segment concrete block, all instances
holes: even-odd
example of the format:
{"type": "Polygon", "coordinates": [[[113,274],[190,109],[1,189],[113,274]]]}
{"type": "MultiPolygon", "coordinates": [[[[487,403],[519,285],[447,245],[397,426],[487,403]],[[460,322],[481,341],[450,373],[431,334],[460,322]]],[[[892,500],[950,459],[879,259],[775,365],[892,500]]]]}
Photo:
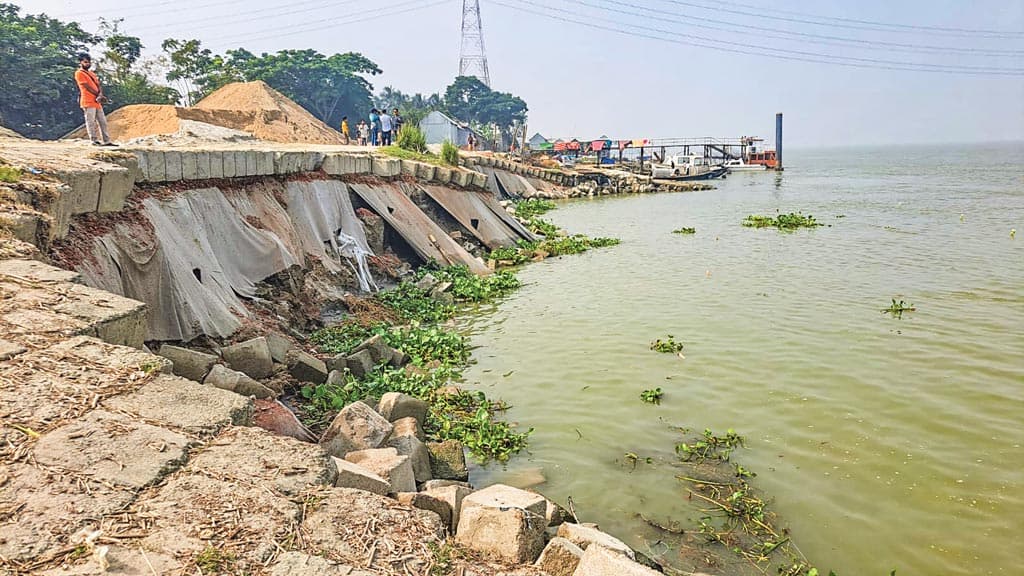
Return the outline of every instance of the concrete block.
{"type": "Polygon", "coordinates": [[[456,532],[459,522],[463,502],[466,497],[473,493],[472,489],[468,487],[460,485],[452,485],[434,488],[427,487],[432,481],[426,483],[422,492],[447,503],[452,511],[452,515],[450,527],[452,534],[456,532]]]}
{"type": "Polygon", "coordinates": [[[235,171],[235,177],[245,177],[250,175],[249,166],[248,153],[245,151],[234,151],[235,171]]]}
{"type": "Polygon", "coordinates": [[[265,336],[273,361],[277,363],[286,364],[288,352],[294,348],[294,344],[281,334],[275,333],[269,333],[265,336]]]}
{"type": "Polygon", "coordinates": [[[137,153],[140,163],[140,169],[144,176],[144,180],[150,182],[161,182],[166,181],[164,152],[159,150],[145,150],[137,153]]]}
{"type": "Polygon", "coordinates": [[[348,173],[344,171],[346,155],[339,153],[326,154],[323,161],[322,168],[327,175],[342,175],[348,173]]]}
{"type": "Polygon", "coordinates": [[[62,189],[62,194],[58,202],[63,203],[65,208],[72,215],[95,212],[98,206],[100,187],[101,173],[96,170],[83,170],[79,171],[56,171],[56,177],[68,187],[66,193],[62,189]]]}
{"type": "Polygon", "coordinates": [[[315,556],[293,551],[280,554],[268,572],[269,576],[375,576],[375,573],[368,572],[345,564],[341,564],[320,556],[315,556]]]}
{"type": "Polygon", "coordinates": [[[421,164],[418,162],[404,159],[400,160],[401,166],[401,175],[406,176],[416,177],[418,165],[421,164]]]}
{"type": "Polygon", "coordinates": [[[182,180],[183,176],[182,153],[178,151],[164,151],[165,169],[165,180],[173,182],[182,180]]]}
{"type": "Polygon", "coordinates": [[[487,175],[478,172],[474,172],[472,176],[472,187],[486,190],[487,186],[488,179],[487,175]]]}
{"type": "Polygon", "coordinates": [[[537,567],[550,576],[572,576],[576,569],[584,552],[579,546],[561,537],[554,537],[546,546],[536,563],[537,567]]]}
{"type": "Polygon", "coordinates": [[[587,547],[584,552],[576,569],[573,573],[574,576],[661,576],[661,573],[637,563],[628,557],[616,551],[610,550],[599,545],[587,547]]]}
{"type": "Polygon", "coordinates": [[[257,175],[274,175],[274,152],[257,152],[257,175]]]}
{"type": "Polygon", "coordinates": [[[370,155],[360,155],[355,157],[354,156],[353,174],[368,174],[372,173],[372,160],[370,155]]]}
{"type": "Polygon", "coordinates": [[[233,392],[245,397],[254,397],[260,399],[269,399],[274,398],[278,395],[274,390],[251,378],[245,374],[216,363],[202,381],[205,385],[233,392]]]}
{"type": "Polygon", "coordinates": [[[160,375],[132,393],[113,397],[104,401],[104,406],[112,411],[121,411],[136,415],[146,420],[184,429],[190,432],[202,434],[214,434],[229,425],[245,426],[250,423],[253,413],[253,404],[251,400],[228,391],[202,385],[176,376],[160,375]]]}
{"type": "Polygon", "coordinates": [[[383,448],[381,449],[371,449],[351,452],[346,455],[345,460],[358,465],[381,477],[389,483],[393,492],[416,492],[416,485],[411,464],[408,457],[399,455],[394,448],[383,448]]]}
{"type": "Polygon", "coordinates": [[[301,160],[300,170],[307,172],[314,172],[319,170],[322,165],[324,154],[319,152],[308,151],[302,153],[301,160]]]}
{"type": "Polygon", "coordinates": [[[320,443],[329,454],[336,457],[345,458],[348,453],[361,450],[374,449],[380,447],[392,432],[393,426],[364,402],[355,402],[342,409],[322,436],[320,443]]]}
{"type": "Polygon", "coordinates": [[[223,165],[222,178],[233,178],[237,175],[236,160],[235,152],[231,151],[222,151],[223,165]]]}
{"type": "Polygon", "coordinates": [[[195,152],[196,164],[196,180],[206,180],[211,178],[211,153],[208,151],[195,152]]]}
{"type": "Polygon", "coordinates": [[[392,422],[393,428],[392,435],[400,436],[403,435],[413,435],[422,441],[426,441],[426,436],[422,426],[421,422],[414,418],[410,417],[406,417],[392,422]]]}
{"type": "Polygon", "coordinates": [[[198,180],[198,167],[197,152],[186,151],[181,153],[182,167],[182,180],[198,180]]]}
{"type": "Polygon", "coordinates": [[[164,344],[157,354],[172,361],[172,370],[174,374],[198,382],[202,381],[219,358],[215,355],[176,346],[164,344]]]}
{"type": "Polygon", "coordinates": [[[432,478],[462,481],[468,480],[468,471],[463,446],[460,442],[453,440],[449,440],[442,442],[435,442],[427,443],[430,459],[432,478]]]}
{"type": "Polygon", "coordinates": [[[337,468],[336,487],[350,488],[369,492],[384,496],[392,492],[389,482],[360,465],[339,458],[331,457],[337,468]]]}
{"type": "Polygon", "coordinates": [[[94,336],[108,343],[141,349],[146,332],[146,307],[144,303],[129,299],[87,286],[74,284],[66,289],[66,299],[50,309],[54,312],[83,323],[87,328],[78,332],[84,335],[94,336]]]}
{"type": "Polygon", "coordinates": [[[321,360],[303,351],[297,350],[292,350],[288,356],[289,373],[297,380],[304,383],[321,384],[325,382],[329,374],[326,364],[321,360]]]}
{"type": "Polygon", "coordinates": [[[224,153],[220,151],[209,151],[210,163],[209,179],[219,179],[224,178],[224,153]]]}
{"type": "Polygon", "coordinates": [[[276,152],[274,160],[274,173],[280,175],[294,173],[296,170],[297,163],[296,158],[299,153],[295,152],[276,152]]]}
{"type": "Polygon", "coordinates": [[[462,188],[467,188],[472,182],[472,173],[465,170],[455,170],[452,174],[452,183],[462,188]]]}
{"type": "Polygon", "coordinates": [[[545,499],[539,495],[503,485],[497,484],[465,497],[456,534],[456,543],[485,554],[491,554],[505,561],[518,564],[535,562],[543,549],[546,524],[544,520],[545,499]]]}
{"type": "Polygon", "coordinates": [[[558,529],[558,536],[572,542],[584,550],[595,544],[609,550],[613,550],[634,560],[635,552],[620,540],[595,528],[571,523],[562,523],[558,529]]]}
{"type": "Polygon", "coordinates": [[[416,483],[420,483],[432,480],[429,453],[424,443],[417,438],[414,433],[408,435],[398,436],[392,435],[387,442],[387,446],[396,449],[399,455],[408,456],[413,472],[416,483]]]}
{"type": "Polygon", "coordinates": [[[242,372],[255,379],[261,379],[270,376],[273,370],[273,362],[271,352],[266,339],[261,337],[222,348],[221,354],[231,368],[242,372]]]}
{"type": "Polygon", "coordinates": [[[391,178],[397,176],[401,173],[401,162],[399,159],[380,157],[382,156],[372,156],[372,171],[373,175],[383,178],[391,178]]]}
{"type": "Polygon", "coordinates": [[[452,177],[452,169],[446,167],[436,166],[435,169],[435,175],[433,181],[440,184],[447,184],[451,181],[452,177]]]}
{"type": "Polygon", "coordinates": [[[101,173],[100,188],[97,207],[97,211],[101,213],[116,212],[123,210],[126,201],[133,189],[134,181],[130,170],[126,168],[112,168],[105,170],[101,173]]]}
{"type": "Polygon", "coordinates": [[[432,512],[438,515],[443,523],[451,530],[453,512],[451,506],[444,500],[427,494],[414,492],[402,492],[396,494],[399,504],[432,512]]]}
{"type": "Polygon", "coordinates": [[[351,373],[358,378],[362,378],[369,374],[374,369],[375,365],[372,355],[369,350],[361,350],[346,357],[346,366],[351,373]]]}
{"type": "Polygon", "coordinates": [[[430,406],[424,401],[402,393],[392,392],[384,394],[378,404],[377,410],[379,414],[390,422],[394,422],[400,419],[408,417],[414,418],[420,422],[426,421],[427,412],[430,406]]]}
{"type": "Polygon", "coordinates": [[[418,163],[416,177],[421,180],[428,182],[434,180],[437,167],[431,164],[423,163],[418,163]]]}

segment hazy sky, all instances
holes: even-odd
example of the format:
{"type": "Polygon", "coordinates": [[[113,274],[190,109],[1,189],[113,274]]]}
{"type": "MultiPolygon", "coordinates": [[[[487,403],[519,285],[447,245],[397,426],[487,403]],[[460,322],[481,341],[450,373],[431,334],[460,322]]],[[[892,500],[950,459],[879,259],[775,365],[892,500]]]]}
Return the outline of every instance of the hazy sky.
{"type": "MultiPolygon", "coordinates": [[[[772,139],[775,112],[786,113],[786,145],[802,145],[1024,140],[1024,3],[1020,0],[880,0],[799,2],[792,0],[479,0],[493,88],[522,96],[530,106],[530,131],[552,136],[635,138],[760,135],[772,139]],[[987,74],[926,72],[919,69],[982,72],[987,74]]],[[[95,30],[98,16],[124,19],[123,31],[140,37],[156,53],[163,38],[198,38],[215,52],[242,46],[254,52],[311,47],[327,54],[357,50],[376,62],[385,73],[371,79],[376,89],[389,85],[406,92],[441,92],[458,71],[461,0],[252,0],[18,1],[24,13],[40,13],[79,21],[86,29],[95,30]]]]}

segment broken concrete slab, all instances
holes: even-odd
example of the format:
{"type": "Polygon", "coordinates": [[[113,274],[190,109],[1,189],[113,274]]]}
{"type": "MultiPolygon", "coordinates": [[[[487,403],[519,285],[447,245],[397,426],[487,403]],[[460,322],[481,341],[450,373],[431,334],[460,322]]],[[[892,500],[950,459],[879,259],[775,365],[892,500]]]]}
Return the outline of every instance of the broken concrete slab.
{"type": "Polygon", "coordinates": [[[383,395],[378,405],[378,411],[380,415],[389,421],[394,422],[403,418],[410,417],[417,419],[420,422],[426,421],[427,413],[429,409],[429,405],[423,400],[402,393],[394,392],[390,392],[383,395]]]}
{"type": "Polygon", "coordinates": [[[174,374],[201,383],[212,367],[220,359],[215,355],[171,345],[165,344],[160,347],[158,354],[172,362],[172,370],[174,374]]]}
{"type": "Polygon", "coordinates": [[[392,491],[390,483],[378,475],[359,465],[343,459],[332,457],[337,469],[337,475],[334,486],[365,491],[384,496],[388,495],[392,491]]]}
{"type": "Polygon", "coordinates": [[[255,379],[262,379],[270,376],[273,371],[273,360],[270,348],[265,337],[260,337],[222,348],[221,353],[224,359],[232,369],[242,372],[255,379]]]}
{"type": "Polygon", "coordinates": [[[289,372],[294,378],[300,382],[316,384],[321,384],[325,382],[328,376],[329,372],[325,363],[321,360],[305,352],[298,350],[292,350],[288,355],[288,359],[289,372]]]}
{"type": "Polygon", "coordinates": [[[372,353],[368,350],[361,350],[346,357],[345,366],[356,378],[364,378],[372,372],[376,365],[373,360],[372,353]]]}
{"type": "Polygon", "coordinates": [[[395,448],[379,448],[350,452],[345,456],[345,460],[358,465],[376,474],[389,483],[393,492],[416,492],[416,484],[410,460],[407,456],[399,455],[395,448]]]}
{"type": "Polygon", "coordinates": [[[134,184],[134,178],[130,170],[126,168],[115,168],[111,167],[104,169],[101,173],[100,189],[97,206],[97,212],[102,213],[118,212],[124,209],[125,204],[132,191],[134,184]]]}
{"type": "Polygon", "coordinates": [[[608,549],[600,545],[594,545],[586,548],[575,571],[572,576],[661,576],[661,573],[646,567],[632,560],[620,552],[608,549]]]}
{"type": "Polygon", "coordinates": [[[506,561],[519,564],[535,562],[544,547],[544,532],[546,528],[544,498],[536,494],[503,485],[497,484],[469,495],[463,501],[455,542],[478,552],[494,555],[506,561]]]}
{"type": "Polygon", "coordinates": [[[344,458],[349,452],[376,448],[380,447],[391,433],[393,426],[373,410],[370,406],[363,402],[355,402],[342,409],[325,432],[320,442],[327,452],[333,456],[344,458]]]}
{"type": "Polygon", "coordinates": [[[34,454],[35,461],[44,466],[58,467],[106,483],[131,489],[140,489],[153,484],[185,463],[190,442],[185,436],[172,431],[133,420],[126,416],[95,409],[83,417],[42,436],[35,445],[34,454]]]}
{"type": "Polygon", "coordinates": [[[228,391],[206,386],[175,376],[160,375],[130,394],[113,397],[104,403],[107,408],[134,414],[145,419],[201,434],[213,434],[229,425],[248,426],[253,414],[252,400],[228,391]]]}
{"type": "Polygon", "coordinates": [[[233,370],[217,363],[212,368],[203,381],[203,384],[224,390],[230,391],[245,397],[253,397],[261,399],[268,399],[276,397],[277,393],[273,390],[243,373],[233,370]]]}
{"type": "Polygon", "coordinates": [[[456,531],[460,520],[460,516],[463,502],[466,497],[473,493],[472,489],[466,486],[458,485],[451,485],[440,487],[426,487],[431,483],[428,482],[422,487],[421,492],[443,501],[449,506],[452,512],[450,525],[453,535],[456,531]]]}
{"type": "Polygon", "coordinates": [[[329,456],[318,446],[275,434],[254,427],[241,427],[228,430],[218,436],[192,458],[185,470],[189,473],[207,473],[242,484],[264,486],[282,494],[295,495],[314,486],[333,486],[337,475],[337,468],[329,456]]]}
{"type": "Polygon", "coordinates": [[[287,353],[296,347],[291,340],[278,333],[270,333],[265,336],[271,355],[273,362],[283,364],[287,364],[287,353]]]}
{"type": "Polygon", "coordinates": [[[429,452],[432,478],[462,481],[468,480],[468,473],[463,444],[455,440],[448,440],[441,442],[431,442],[426,445],[429,452]]]}
{"type": "Polygon", "coordinates": [[[425,482],[431,480],[432,476],[429,453],[424,443],[417,438],[414,434],[397,436],[393,434],[388,440],[386,445],[397,450],[400,455],[408,456],[413,470],[415,479],[417,483],[425,482]]]}
{"type": "Polygon", "coordinates": [[[569,540],[584,550],[595,544],[601,546],[606,549],[613,550],[625,555],[631,559],[635,559],[635,554],[632,549],[620,540],[595,528],[572,523],[564,523],[559,526],[557,533],[559,537],[569,540]]]}
{"type": "Polygon", "coordinates": [[[452,525],[452,507],[444,500],[428,494],[413,492],[401,492],[396,495],[397,501],[401,504],[411,507],[433,512],[439,516],[447,528],[451,529],[452,525]]]}
{"type": "Polygon", "coordinates": [[[551,576],[572,576],[576,569],[584,552],[580,547],[565,538],[555,537],[550,540],[535,565],[551,576]]]}

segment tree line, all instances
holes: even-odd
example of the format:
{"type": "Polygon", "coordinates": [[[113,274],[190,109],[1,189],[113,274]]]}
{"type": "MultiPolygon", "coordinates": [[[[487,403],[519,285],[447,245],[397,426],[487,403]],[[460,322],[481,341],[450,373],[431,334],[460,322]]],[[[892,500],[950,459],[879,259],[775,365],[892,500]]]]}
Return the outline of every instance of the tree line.
{"type": "Polygon", "coordinates": [[[0,124],[31,138],[52,139],[61,137],[81,124],[77,87],[73,80],[77,51],[91,51],[113,109],[132,104],[176,104],[189,106],[228,83],[261,80],[292,99],[329,126],[338,128],[342,117],[365,118],[371,108],[400,108],[407,121],[417,122],[432,110],[441,110],[486,132],[490,129],[508,135],[514,125],[526,121],[527,103],[511,94],[492,90],[474,77],[457,77],[443,93],[407,95],[389,86],[376,95],[369,79],[383,72],[372,60],[354,51],[326,56],[314,50],[286,50],[258,55],[241,47],[218,54],[202,46],[200,40],[168,38],[162,42],[160,54],[144,58],[141,39],[121,31],[122,20],[101,20],[97,32],[87,32],[78,22],[66,22],[44,15],[22,15],[19,6],[0,2],[0,74],[5,95],[0,101],[0,124]]]}

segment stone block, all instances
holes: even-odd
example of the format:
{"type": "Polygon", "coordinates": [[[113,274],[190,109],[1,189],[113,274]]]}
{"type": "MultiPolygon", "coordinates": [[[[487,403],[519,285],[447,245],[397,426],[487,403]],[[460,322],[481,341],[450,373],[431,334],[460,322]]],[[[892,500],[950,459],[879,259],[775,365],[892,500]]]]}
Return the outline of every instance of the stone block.
{"type": "Polygon", "coordinates": [[[451,182],[457,186],[464,188],[469,187],[472,182],[472,173],[465,170],[455,170],[453,172],[451,182]]]}
{"type": "Polygon", "coordinates": [[[358,569],[348,565],[335,562],[319,556],[314,556],[300,552],[291,551],[280,554],[273,565],[270,566],[269,576],[375,576],[374,573],[358,569]]]}
{"type": "Polygon", "coordinates": [[[432,478],[462,481],[468,480],[468,470],[462,443],[455,440],[448,440],[443,442],[433,443],[426,443],[429,453],[432,478]]]}
{"type": "Polygon", "coordinates": [[[295,346],[289,339],[282,335],[277,333],[270,333],[265,336],[271,354],[272,360],[277,363],[286,364],[288,360],[287,355],[295,346]]]}
{"type": "Polygon", "coordinates": [[[448,504],[452,512],[450,526],[452,534],[456,532],[459,522],[463,502],[466,497],[473,493],[472,489],[463,485],[451,485],[440,487],[427,487],[433,482],[439,481],[429,481],[423,486],[421,492],[443,501],[448,504]]]}
{"type": "Polygon", "coordinates": [[[257,152],[257,175],[274,175],[274,152],[257,152]]]}
{"type": "Polygon", "coordinates": [[[360,343],[349,354],[353,354],[367,349],[370,352],[372,359],[375,364],[387,363],[390,359],[394,350],[389,346],[381,335],[375,335],[360,343]]]}
{"type": "Polygon", "coordinates": [[[400,171],[403,176],[416,177],[417,173],[417,168],[420,163],[415,161],[403,159],[400,162],[401,166],[400,171]]]}
{"type": "Polygon", "coordinates": [[[224,166],[224,153],[220,151],[209,151],[210,164],[209,179],[221,179],[225,177],[224,166]]]}
{"type": "Polygon", "coordinates": [[[595,528],[578,524],[564,523],[559,526],[557,535],[570,541],[586,551],[593,543],[609,550],[613,550],[634,560],[635,555],[632,549],[620,540],[595,528]]]}
{"type": "Polygon", "coordinates": [[[401,163],[400,159],[381,157],[376,155],[372,157],[372,171],[373,175],[383,178],[391,178],[401,174],[401,163]]]}
{"type": "Polygon", "coordinates": [[[550,576],[572,576],[576,569],[584,552],[580,547],[565,538],[556,537],[551,539],[536,562],[536,566],[550,576]]]}
{"type": "Polygon", "coordinates": [[[183,176],[183,167],[182,152],[169,150],[164,152],[165,166],[165,180],[173,182],[182,180],[183,176]]]}
{"type": "Polygon", "coordinates": [[[377,448],[382,446],[392,431],[393,427],[390,423],[378,414],[368,405],[363,402],[356,402],[342,409],[325,432],[319,443],[333,456],[343,458],[350,452],[377,448]]]}
{"type": "Polygon", "coordinates": [[[405,417],[392,422],[393,428],[392,435],[400,436],[405,435],[413,435],[422,441],[426,440],[425,432],[420,421],[410,417],[405,417]]]}
{"type": "Polygon", "coordinates": [[[451,530],[452,526],[452,507],[445,501],[432,495],[416,492],[402,492],[397,494],[397,500],[400,504],[411,507],[429,511],[438,515],[446,526],[451,530]]]}
{"type": "Polygon", "coordinates": [[[389,483],[393,492],[416,492],[416,485],[413,470],[408,457],[399,455],[394,448],[382,448],[349,452],[344,459],[360,466],[379,476],[389,483]]]}
{"type": "Polygon", "coordinates": [[[146,182],[161,182],[166,181],[164,152],[160,150],[145,150],[136,153],[139,159],[140,169],[146,182]]]}
{"type": "Polygon", "coordinates": [[[326,381],[328,374],[328,370],[326,364],[321,360],[305,352],[298,350],[292,350],[288,355],[288,360],[289,372],[294,378],[300,382],[306,382],[316,384],[321,384],[326,381]]]}
{"type": "Polygon", "coordinates": [[[611,550],[599,545],[594,545],[586,548],[575,571],[572,576],[661,576],[661,573],[640,564],[619,552],[611,550]]]}
{"type": "Polygon", "coordinates": [[[219,364],[215,364],[203,380],[203,384],[224,390],[230,391],[245,397],[252,396],[261,399],[269,399],[278,396],[275,391],[241,372],[236,371],[219,364]]]}
{"type": "Polygon", "coordinates": [[[245,426],[250,423],[253,412],[252,401],[231,392],[202,385],[176,376],[160,375],[133,392],[105,400],[105,407],[114,411],[122,411],[139,416],[147,420],[181,428],[194,433],[212,434],[229,425],[245,426]]]}
{"type": "Polygon", "coordinates": [[[184,436],[166,429],[136,421],[126,416],[95,409],[82,418],[42,436],[34,447],[34,460],[44,466],[52,466],[86,475],[95,480],[132,489],[140,489],[154,484],[167,474],[185,464],[190,441],[184,436]]]}
{"type": "Polygon", "coordinates": [[[376,474],[361,466],[343,459],[332,457],[337,469],[337,477],[334,486],[365,491],[384,496],[392,492],[390,483],[376,474]]]}
{"type": "Polygon", "coordinates": [[[398,436],[393,434],[387,441],[387,446],[396,449],[399,455],[408,456],[412,467],[415,480],[418,483],[425,482],[431,480],[432,476],[429,453],[424,443],[413,434],[398,436]]]}
{"type": "Polygon", "coordinates": [[[472,176],[472,187],[485,190],[487,188],[488,176],[484,174],[478,172],[474,172],[472,176]]]}
{"type": "Polygon", "coordinates": [[[347,360],[348,354],[343,353],[334,356],[325,362],[328,368],[331,372],[344,372],[347,368],[347,360]]]}
{"type": "Polygon", "coordinates": [[[211,178],[211,153],[208,151],[200,151],[195,153],[196,163],[196,180],[206,180],[211,178]]]}
{"type": "Polygon", "coordinates": [[[98,199],[97,211],[102,213],[117,212],[123,210],[126,201],[132,191],[134,184],[134,179],[129,169],[125,168],[114,168],[105,170],[101,173],[100,188],[98,199]]]}
{"type": "Polygon", "coordinates": [[[164,344],[157,353],[172,362],[172,370],[174,374],[201,383],[219,358],[215,355],[205,353],[185,348],[164,344]]]}
{"type": "Polygon", "coordinates": [[[197,152],[187,151],[181,153],[182,180],[198,180],[198,165],[197,152]]]}
{"type": "Polygon", "coordinates": [[[64,209],[71,215],[95,212],[98,205],[100,188],[101,172],[93,170],[57,171],[55,176],[68,187],[61,190],[61,195],[58,202],[64,205],[64,209]]]}
{"type": "Polygon", "coordinates": [[[186,472],[207,474],[247,486],[259,486],[289,496],[295,496],[310,488],[321,486],[334,486],[338,470],[333,461],[319,446],[251,427],[238,427],[226,431],[212,441],[190,460],[186,468],[186,472]]]}
{"type": "Polygon", "coordinates": [[[392,392],[384,394],[379,402],[377,410],[379,414],[390,422],[411,416],[421,422],[426,421],[427,412],[430,406],[424,401],[402,393],[392,392]]]}
{"type": "Polygon", "coordinates": [[[429,182],[435,179],[436,170],[436,166],[428,163],[418,163],[417,168],[416,177],[421,180],[429,182]]]}
{"type": "Polygon", "coordinates": [[[260,337],[222,348],[221,353],[224,359],[232,369],[242,372],[255,379],[262,379],[270,376],[273,370],[273,359],[266,338],[260,337]]]}
{"type": "Polygon", "coordinates": [[[389,363],[392,367],[403,367],[411,362],[411,358],[408,354],[401,350],[394,350],[391,359],[389,363]]]}
{"type": "Polygon", "coordinates": [[[362,350],[346,357],[346,366],[351,373],[358,378],[363,378],[371,372],[376,365],[369,350],[362,350]]]}
{"type": "Polygon", "coordinates": [[[451,181],[452,177],[452,169],[447,167],[436,166],[433,181],[439,184],[447,184],[451,181]]]}
{"type": "Polygon", "coordinates": [[[535,562],[544,547],[544,535],[546,527],[544,516],[546,504],[542,496],[507,486],[498,484],[474,493],[464,498],[456,535],[456,543],[485,554],[491,554],[505,561],[518,564],[535,562]]]}

